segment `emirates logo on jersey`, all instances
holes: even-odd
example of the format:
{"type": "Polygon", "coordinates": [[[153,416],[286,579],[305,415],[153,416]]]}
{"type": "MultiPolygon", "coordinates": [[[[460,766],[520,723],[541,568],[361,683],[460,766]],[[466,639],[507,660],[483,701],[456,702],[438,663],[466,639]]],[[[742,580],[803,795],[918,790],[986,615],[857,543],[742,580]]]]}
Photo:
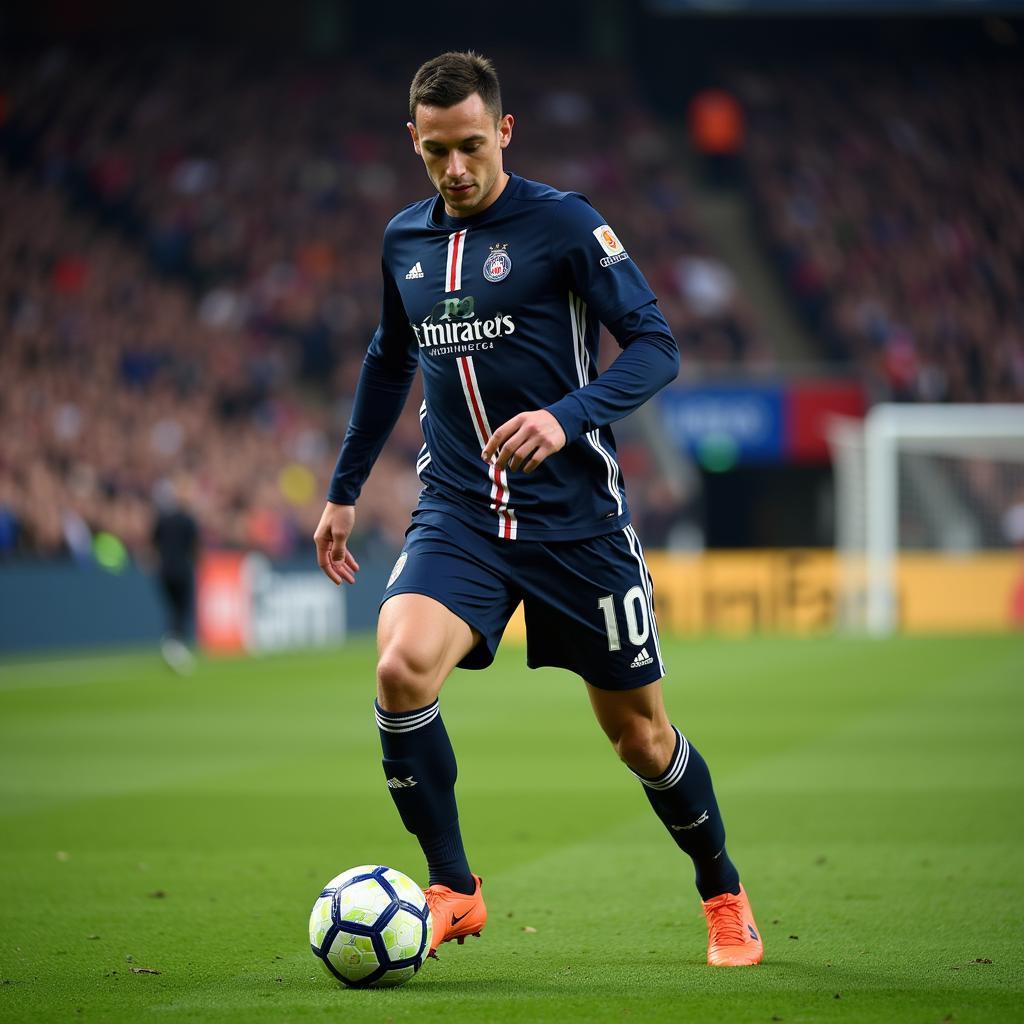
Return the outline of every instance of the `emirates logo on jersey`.
{"type": "Polygon", "coordinates": [[[475,300],[473,296],[446,298],[436,303],[428,319],[419,324],[410,324],[421,348],[431,355],[455,355],[492,348],[494,340],[511,335],[515,332],[516,326],[512,315],[500,313],[485,319],[478,318],[475,309],[475,300]]]}
{"type": "Polygon", "coordinates": [[[508,277],[512,268],[512,262],[507,250],[507,243],[499,243],[491,247],[483,267],[483,277],[491,283],[497,283],[508,277]]]}

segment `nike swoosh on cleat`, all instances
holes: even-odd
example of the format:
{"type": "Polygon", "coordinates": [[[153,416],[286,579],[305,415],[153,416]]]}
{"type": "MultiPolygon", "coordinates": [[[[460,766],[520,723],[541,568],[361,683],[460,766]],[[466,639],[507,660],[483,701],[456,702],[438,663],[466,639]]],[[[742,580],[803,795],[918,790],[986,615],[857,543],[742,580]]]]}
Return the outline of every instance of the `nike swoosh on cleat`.
{"type": "Polygon", "coordinates": [[[451,919],[451,926],[455,926],[470,913],[473,911],[471,910],[457,917],[453,912],[451,919]]]}

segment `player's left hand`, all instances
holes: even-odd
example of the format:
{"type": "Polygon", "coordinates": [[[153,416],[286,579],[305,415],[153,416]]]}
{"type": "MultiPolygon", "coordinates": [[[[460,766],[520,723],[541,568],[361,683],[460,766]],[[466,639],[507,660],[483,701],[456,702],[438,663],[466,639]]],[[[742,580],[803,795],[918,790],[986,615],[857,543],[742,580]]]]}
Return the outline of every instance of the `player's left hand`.
{"type": "Polygon", "coordinates": [[[521,470],[526,473],[532,472],[546,459],[563,448],[566,443],[566,436],[556,418],[544,409],[521,413],[502,424],[492,434],[482,452],[482,459],[489,464],[493,459],[498,469],[521,470]]]}

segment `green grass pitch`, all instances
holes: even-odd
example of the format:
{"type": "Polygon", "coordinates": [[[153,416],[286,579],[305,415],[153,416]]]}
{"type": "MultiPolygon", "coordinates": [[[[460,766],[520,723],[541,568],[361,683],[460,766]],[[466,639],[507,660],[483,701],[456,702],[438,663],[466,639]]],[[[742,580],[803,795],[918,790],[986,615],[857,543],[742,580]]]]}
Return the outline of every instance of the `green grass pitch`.
{"type": "Polygon", "coordinates": [[[307,913],[323,881],[353,864],[382,861],[424,879],[418,847],[402,829],[383,783],[371,706],[374,651],[362,639],[340,651],[205,663],[191,680],[176,679],[150,654],[0,663],[0,1021],[446,1021],[983,1022],[1024,1020],[1024,640],[1004,637],[898,639],[887,642],[775,639],[666,643],[668,709],[712,764],[734,855],[750,892],[766,945],[766,962],[758,968],[718,971],[704,966],[705,931],[689,869],[593,722],[581,684],[566,673],[526,671],[521,650],[506,649],[490,672],[455,674],[441,701],[459,758],[462,825],[474,868],[484,876],[490,919],[482,938],[447,947],[407,987],[392,991],[346,991],[329,979],[308,951],[307,913]]]}

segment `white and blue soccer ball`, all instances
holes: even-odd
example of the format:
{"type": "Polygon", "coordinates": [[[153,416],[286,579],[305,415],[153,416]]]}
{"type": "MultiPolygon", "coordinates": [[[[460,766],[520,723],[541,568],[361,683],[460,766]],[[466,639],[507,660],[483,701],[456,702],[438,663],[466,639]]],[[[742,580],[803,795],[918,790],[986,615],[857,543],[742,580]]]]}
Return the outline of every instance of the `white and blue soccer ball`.
{"type": "Polygon", "coordinates": [[[422,890],[411,878],[387,866],[362,865],[345,871],[326,884],[313,906],[309,923],[311,950],[332,977],[348,987],[394,987],[404,984],[419,970],[429,951],[432,934],[431,915],[422,890]]]}

